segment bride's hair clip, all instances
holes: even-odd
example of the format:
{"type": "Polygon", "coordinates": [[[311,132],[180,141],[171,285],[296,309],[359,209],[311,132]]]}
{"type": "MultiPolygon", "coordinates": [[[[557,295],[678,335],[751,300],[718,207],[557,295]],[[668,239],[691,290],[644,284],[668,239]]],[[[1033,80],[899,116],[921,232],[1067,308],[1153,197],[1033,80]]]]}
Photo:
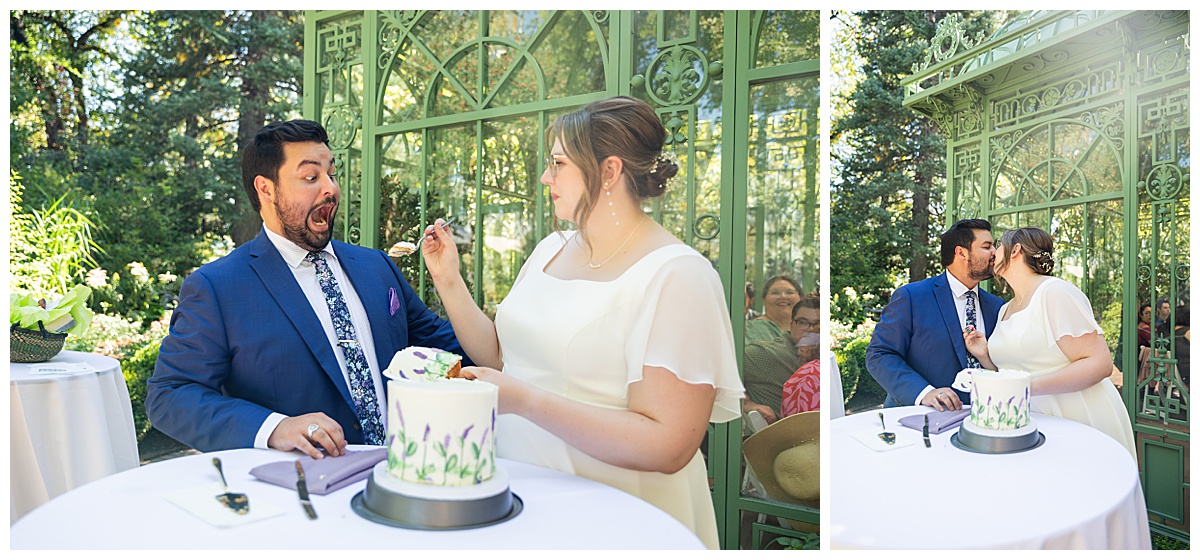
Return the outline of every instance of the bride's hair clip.
{"type": "Polygon", "coordinates": [[[1055,265],[1055,261],[1050,252],[1042,251],[1034,255],[1037,260],[1037,265],[1043,274],[1049,274],[1055,265]]]}
{"type": "Polygon", "coordinates": [[[678,167],[678,158],[674,152],[663,150],[655,158],[649,172],[652,174],[657,172],[659,167],[660,162],[664,164],[668,162],[674,164],[678,167]]]}
{"type": "MultiPolygon", "coordinates": [[[[669,163],[674,164],[678,169],[678,159],[675,153],[671,151],[663,150],[655,158],[651,167],[648,172],[651,176],[658,172],[660,163],[664,164],[669,163]]],[[[665,189],[674,177],[663,181],[659,188],[665,189]]]]}

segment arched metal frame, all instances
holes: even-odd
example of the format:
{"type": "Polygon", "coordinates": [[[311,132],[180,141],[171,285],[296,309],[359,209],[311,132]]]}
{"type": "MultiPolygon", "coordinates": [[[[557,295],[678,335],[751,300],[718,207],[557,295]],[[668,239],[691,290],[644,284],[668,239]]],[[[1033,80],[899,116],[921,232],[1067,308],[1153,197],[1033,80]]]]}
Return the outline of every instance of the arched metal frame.
{"type": "Polygon", "coordinates": [[[999,231],[1029,225],[1041,226],[1055,237],[1057,273],[1077,284],[1088,294],[1123,377],[1122,396],[1133,422],[1149,515],[1153,530],[1188,541],[1189,507],[1190,389],[1177,368],[1175,337],[1154,333],[1150,348],[1138,354],[1136,310],[1141,303],[1163,296],[1176,303],[1188,303],[1190,278],[1189,221],[1190,144],[1189,139],[1190,53],[1188,11],[1037,11],[1022,15],[985,40],[967,38],[961,18],[955,14],[942,20],[924,60],[905,81],[905,105],[934,119],[947,139],[947,223],[974,216],[990,219],[999,231]]]}
{"type": "MultiPolygon", "coordinates": [[[[539,176],[548,147],[542,132],[556,115],[613,95],[634,95],[652,104],[670,134],[667,147],[679,157],[681,172],[668,192],[648,206],[651,216],[710,259],[724,282],[740,354],[744,281],[784,272],[799,277],[807,289],[815,288],[817,273],[817,95],[819,84],[816,12],[680,11],[457,11],[392,10],[306,12],[304,114],[328,127],[344,193],[337,238],[383,249],[395,241],[415,238],[419,229],[438,217],[453,216],[467,282],[484,312],[492,313],[535,243],[551,231],[553,216],[539,176]],[[587,62],[566,65],[548,49],[573,51],[587,62]],[[795,26],[797,13],[811,22],[795,26]]],[[[742,539],[741,512],[774,515],[813,524],[820,523],[816,508],[743,496],[740,422],[709,427],[708,460],[723,548],[738,548],[742,539]]],[[[423,298],[434,310],[439,306],[420,259],[397,262],[423,298]]],[[[765,546],[772,535],[807,537],[805,531],[753,524],[753,547],[765,546]]]]}

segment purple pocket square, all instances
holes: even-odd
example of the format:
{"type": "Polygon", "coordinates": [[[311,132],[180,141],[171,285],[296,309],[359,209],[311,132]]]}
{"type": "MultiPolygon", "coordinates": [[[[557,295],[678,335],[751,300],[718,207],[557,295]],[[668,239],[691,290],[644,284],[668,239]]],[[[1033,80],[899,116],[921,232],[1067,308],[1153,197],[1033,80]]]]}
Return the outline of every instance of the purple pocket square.
{"type": "MultiPolygon", "coordinates": [[[[387,459],[387,448],[379,448],[359,451],[347,450],[345,454],[339,457],[327,456],[319,460],[306,456],[299,459],[304,470],[308,489],[311,494],[323,495],[340,489],[367,478],[376,464],[387,459]]],[[[251,475],[263,481],[291,489],[295,489],[298,476],[295,467],[295,460],[287,460],[259,465],[250,471],[251,475]]]]}
{"type": "Polygon", "coordinates": [[[394,287],[388,289],[389,299],[389,315],[394,316],[396,312],[400,309],[400,304],[397,293],[394,287]]]}

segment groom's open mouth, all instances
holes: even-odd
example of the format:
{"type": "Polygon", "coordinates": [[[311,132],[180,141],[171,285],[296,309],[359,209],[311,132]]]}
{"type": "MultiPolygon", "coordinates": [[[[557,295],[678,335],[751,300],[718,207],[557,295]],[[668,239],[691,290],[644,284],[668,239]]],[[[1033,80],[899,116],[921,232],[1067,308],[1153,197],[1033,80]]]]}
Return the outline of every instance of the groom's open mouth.
{"type": "Polygon", "coordinates": [[[324,231],[329,229],[338,204],[334,201],[328,201],[312,209],[309,215],[309,225],[312,230],[317,231],[324,231]]]}

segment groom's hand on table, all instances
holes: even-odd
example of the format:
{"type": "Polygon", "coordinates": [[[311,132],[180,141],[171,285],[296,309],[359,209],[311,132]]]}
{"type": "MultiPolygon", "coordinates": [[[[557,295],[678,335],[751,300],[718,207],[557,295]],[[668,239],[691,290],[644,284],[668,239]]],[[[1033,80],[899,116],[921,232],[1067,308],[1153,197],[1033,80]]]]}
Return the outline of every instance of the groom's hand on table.
{"type": "Polygon", "coordinates": [[[270,448],[285,451],[300,450],[316,460],[325,456],[316,446],[324,447],[325,453],[336,457],[344,454],[347,446],[343,431],[339,424],[323,413],[317,412],[286,418],[279,423],[269,437],[267,443],[270,448]],[[315,425],[316,429],[310,433],[309,428],[315,425]]]}
{"type": "Polygon", "coordinates": [[[962,410],[963,404],[954,390],[948,387],[935,388],[927,393],[922,400],[920,404],[926,406],[932,407],[939,411],[952,410],[962,410]]]}

